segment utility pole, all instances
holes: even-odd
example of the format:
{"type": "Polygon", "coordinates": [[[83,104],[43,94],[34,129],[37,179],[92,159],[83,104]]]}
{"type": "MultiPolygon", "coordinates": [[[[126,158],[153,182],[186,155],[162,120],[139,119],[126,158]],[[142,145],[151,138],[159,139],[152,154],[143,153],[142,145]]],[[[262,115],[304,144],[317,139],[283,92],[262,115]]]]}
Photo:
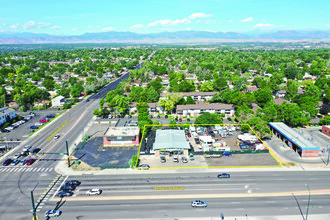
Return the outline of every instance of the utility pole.
{"type": "Polygon", "coordinates": [[[307,209],[306,216],[306,220],[308,220],[308,215],[309,211],[310,201],[311,195],[309,186],[306,184],[305,185],[307,188],[309,192],[308,204],[307,209]]]}
{"type": "Polygon", "coordinates": [[[34,200],[33,191],[32,189],[31,194],[31,199],[33,211],[33,220],[37,220],[36,211],[34,200]]]}
{"type": "Polygon", "coordinates": [[[329,149],[329,145],[327,145],[327,150],[328,154],[327,163],[326,165],[330,164],[329,163],[329,155],[330,157],[329,153],[330,155],[329,149]]]}
{"type": "Polygon", "coordinates": [[[70,158],[69,152],[68,143],[66,140],[66,147],[67,153],[68,167],[70,167],[70,159],[69,156],[70,158]]]}

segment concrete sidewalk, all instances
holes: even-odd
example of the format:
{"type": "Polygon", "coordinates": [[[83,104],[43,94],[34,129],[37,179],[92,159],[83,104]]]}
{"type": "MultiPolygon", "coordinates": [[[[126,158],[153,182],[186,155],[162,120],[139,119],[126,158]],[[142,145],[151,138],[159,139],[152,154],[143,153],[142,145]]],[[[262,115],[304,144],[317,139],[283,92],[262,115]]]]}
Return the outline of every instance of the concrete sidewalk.
{"type": "Polygon", "coordinates": [[[64,156],[62,160],[57,164],[54,170],[58,173],[64,175],[71,175],[69,176],[78,175],[111,175],[134,174],[151,174],[174,173],[194,173],[223,172],[242,172],[251,171],[255,172],[286,171],[290,172],[291,171],[330,171],[330,166],[326,167],[312,166],[306,166],[282,167],[250,167],[228,168],[193,168],[171,169],[158,169],[140,170],[128,168],[129,169],[106,169],[98,171],[75,171],[67,167],[66,162],[66,156],[64,156]]]}

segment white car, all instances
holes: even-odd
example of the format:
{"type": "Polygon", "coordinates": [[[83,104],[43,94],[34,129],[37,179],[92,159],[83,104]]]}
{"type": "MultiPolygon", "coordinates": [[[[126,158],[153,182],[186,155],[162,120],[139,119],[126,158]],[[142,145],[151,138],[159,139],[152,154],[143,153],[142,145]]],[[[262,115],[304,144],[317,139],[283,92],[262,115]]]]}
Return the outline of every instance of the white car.
{"type": "Polygon", "coordinates": [[[23,151],[29,151],[27,150],[31,149],[32,146],[28,145],[29,146],[25,146],[23,149],[23,151]]]}
{"type": "Polygon", "coordinates": [[[90,196],[91,195],[100,195],[102,192],[102,190],[98,189],[90,189],[90,190],[86,192],[86,195],[90,196]]]}
{"type": "Polygon", "coordinates": [[[54,139],[58,139],[60,136],[61,135],[56,135],[55,134],[54,139]]]}
{"type": "Polygon", "coordinates": [[[20,154],[15,154],[13,158],[14,159],[18,159],[20,156],[20,154]]]}
{"type": "Polygon", "coordinates": [[[40,126],[44,124],[40,122],[36,122],[35,125],[36,126],[40,126]]]}
{"type": "Polygon", "coordinates": [[[63,213],[61,211],[57,210],[49,210],[45,212],[45,217],[57,217],[61,215],[63,213]]]}

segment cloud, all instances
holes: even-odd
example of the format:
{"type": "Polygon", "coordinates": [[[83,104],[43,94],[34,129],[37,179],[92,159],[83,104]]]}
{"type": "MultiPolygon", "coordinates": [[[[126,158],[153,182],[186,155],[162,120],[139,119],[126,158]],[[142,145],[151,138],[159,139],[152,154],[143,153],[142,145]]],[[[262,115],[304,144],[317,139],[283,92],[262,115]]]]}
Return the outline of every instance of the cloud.
{"type": "Polygon", "coordinates": [[[135,25],[134,25],[130,28],[143,28],[145,26],[141,24],[137,24],[135,25]]]}
{"type": "Polygon", "coordinates": [[[232,20],[230,20],[227,22],[232,22],[232,20]]]}
{"type": "Polygon", "coordinates": [[[5,27],[9,24],[6,23],[3,23],[2,26],[5,27]]]}
{"type": "Polygon", "coordinates": [[[19,28],[19,24],[16,23],[16,24],[11,25],[10,28],[13,29],[18,29],[19,28]]]}
{"type": "Polygon", "coordinates": [[[189,16],[189,19],[193,19],[191,20],[199,18],[204,18],[214,16],[210,14],[200,13],[201,12],[197,13],[194,13],[189,16]]]}
{"type": "Polygon", "coordinates": [[[260,28],[265,27],[275,27],[275,25],[267,23],[259,23],[261,24],[256,24],[255,27],[262,27],[260,28]]]}
{"type": "Polygon", "coordinates": [[[78,31],[80,29],[78,28],[73,28],[70,30],[74,31],[78,31]]]}
{"type": "Polygon", "coordinates": [[[248,17],[248,18],[241,20],[241,22],[252,22],[253,20],[253,18],[252,17],[248,17]]]}
{"type": "Polygon", "coordinates": [[[192,29],[190,28],[186,28],[187,31],[190,31],[192,29]]]}
{"type": "Polygon", "coordinates": [[[61,28],[60,26],[54,25],[49,29],[56,30],[57,30],[61,28]]]}
{"type": "Polygon", "coordinates": [[[52,25],[49,23],[40,22],[36,23],[36,22],[31,20],[31,21],[25,23],[21,25],[21,28],[26,29],[41,29],[48,28],[50,27],[51,29],[52,25]]]}
{"type": "Polygon", "coordinates": [[[103,30],[101,31],[111,31],[115,29],[112,27],[106,27],[101,29],[103,30]]]}
{"type": "Polygon", "coordinates": [[[330,27],[330,24],[327,24],[326,27],[330,27]]]}
{"type": "Polygon", "coordinates": [[[149,27],[162,26],[174,26],[184,24],[188,24],[192,22],[189,19],[185,18],[183,19],[178,19],[174,20],[174,21],[169,19],[159,20],[148,24],[149,27]]]}

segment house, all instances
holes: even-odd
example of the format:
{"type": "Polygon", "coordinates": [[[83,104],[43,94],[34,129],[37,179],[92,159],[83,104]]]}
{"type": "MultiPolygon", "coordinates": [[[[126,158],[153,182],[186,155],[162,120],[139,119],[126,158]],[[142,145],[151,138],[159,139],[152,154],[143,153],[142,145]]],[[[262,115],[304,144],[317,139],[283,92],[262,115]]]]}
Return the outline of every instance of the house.
{"type": "Polygon", "coordinates": [[[192,104],[190,105],[177,105],[177,115],[185,117],[188,116],[198,117],[200,115],[206,112],[212,113],[225,114],[225,115],[230,117],[234,115],[235,114],[235,110],[233,105],[231,104],[192,104]]]}
{"type": "Polygon", "coordinates": [[[1,125],[17,117],[16,112],[15,110],[8,107],[5,107],[0,109],[0,125],[1,125]]]}
{"type": "Polygon", "coordinates": [[[260,108],[256,103],[252,103],[252,109],[254,112],[258,111],[256,110],[260,108]]]}
{"type": "Polygon", "coordinates": [[[280,91],[276,91],[274,94],[276,98],[277,97],[281,98],[285,97],[286,93],[287,93],[286,90],[278,90],[280,91]]]}
{"type": "Polygon", "coordinates": [[[65,102],[65,97],[63,96],[58,96],[56,97],[51,100],[52,102],[52,107],[62,107],[63,105],[66,101],[65,102]]]}
{"type": "Polygon", "coordinates": [[[12,101],[14,102],[11,102],[8,104],[9,108],[19,108],[19,106],[16,102],[12,101]]]}
{"type": "Polygon", "coordinates": [[[275,99],[274,102],[279,105],[280,105],[284,102],[289,103],[287,104],[291,103],[291,102],[287,100],[282,98],[277,98],[279,99],[275,99]]]}
{"type": "MultiPolygon", "coordinates": [[[[148,113],[151,115],[155,116],[159,114],[163,114],[164,113],[164,109],[163,107],[158,105],[158,103],[147,103],[148,105],[148,113]]],[[[132,102],[134,103],[130,103],[130,107],[128,109],[129,113],[137,113],[137,109],[136,105],[139,103],[136,102],[132,102]]],[[[106,107],[104,106],[108,107],[108,104],[106,103],[103,104],[107,104],[103,106],[106,107]]]]}
{"type": "Polygon", "coordinates": [[[253,85],[253,86],[248,85],[247,87],[246,85],[246,91],[249,92],[253,92],[258,90],[259,88],[258,87],[253,85]]]}
{"type": "Polygon", "coordinates": [[[34,103],[34,107],[39,107],[50,106],[48,105],[52,102],[48,100],[41,100],[43,101],[38,101],[34,103]]]}
{"type": "MultiPolygon", "coordinates": [[[[211,99],[215,93],[218,93],[216,92],[185,92],[183,93],[176,93],[178,94],[182,94],[183,98],[185,98],[187,101],[187,97],[190,96],[196,101],[207,101],[211,99]]],[[[161,93],[160,96],[160,98],[165,98],[166,96],[166,94],[165,93],[161,93]]]]}

